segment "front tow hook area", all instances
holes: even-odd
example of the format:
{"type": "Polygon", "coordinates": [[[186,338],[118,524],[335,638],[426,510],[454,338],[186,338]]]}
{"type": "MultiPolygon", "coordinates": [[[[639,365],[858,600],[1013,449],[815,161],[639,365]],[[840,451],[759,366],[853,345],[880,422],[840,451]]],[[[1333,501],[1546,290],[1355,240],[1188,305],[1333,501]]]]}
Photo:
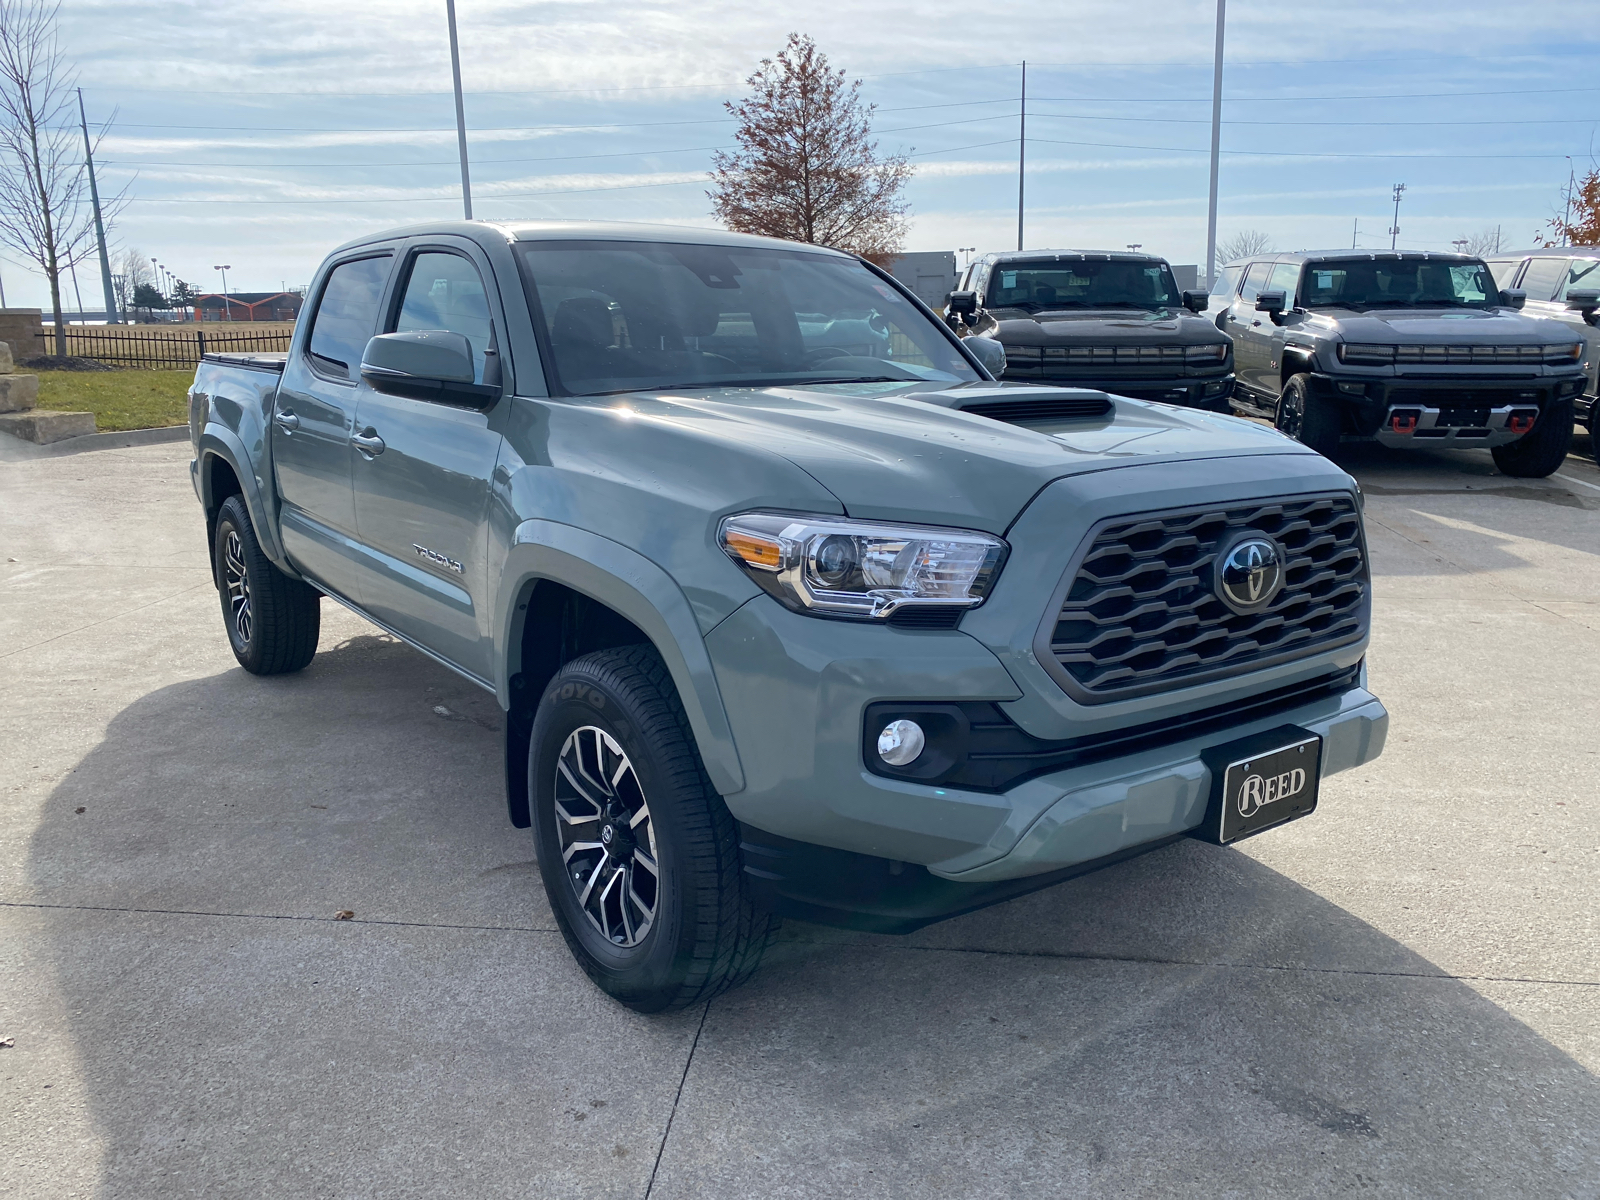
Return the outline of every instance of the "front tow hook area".
{"type": "Polygon", "coordinates": [[[1391,412],[1389,422],[1391,430],[1396,434],[1405,435],[1415,434],[1421,415],[1420,410],[1412,409],[1396,409],[1391,412]]]}

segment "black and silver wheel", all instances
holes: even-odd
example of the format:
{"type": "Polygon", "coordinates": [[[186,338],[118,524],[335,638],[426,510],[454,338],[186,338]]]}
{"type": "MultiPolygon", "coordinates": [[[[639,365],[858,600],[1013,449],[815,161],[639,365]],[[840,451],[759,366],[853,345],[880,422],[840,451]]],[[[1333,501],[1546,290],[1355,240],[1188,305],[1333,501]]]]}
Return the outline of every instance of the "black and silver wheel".
{"type": "Polygon", "coordinates": [[[1325,456],[1332,457],[1339,447],[1342,425],[1341,413],[1336,404],[1312,394],[1307,376],[1298,373],[1287,381],[1279,398],[1274,423],[1281,432],[1325,456]]]}
{"type": "Polygon", "coordinates": [[[1509,476],[1523,478],[1544,478],[1555,472],[1563,463],[1569,451],[1574,427],[1573,402],[1569,399],[1550,402],[1537,418],[1533,429],[1515,442],[1492,448],[1491,453],[1498,470],[1509,476]]]}
{"type": "Polygon", "coordinates": [[[570,949],[593,982],[622,1003],[644,1013],[684,1007],[741,982],[754,971],[778,921],[751,905],[743,881],[736,823],[707,776],[671,677],[655,649],[642,644],[596,652],[568,662],[548,684],[534,718],[528,760],[531,828],[549,903],[570,949]]]}
{"type": "Polygon", "coordinates": [[[214,570],[229,642],[237,661],[247,671],[260,675],[290,673],[304,668],[314,656],[320,630],[320,593],[301,581],[292,579],[275,566],[260,548],[246,505],[239,496],[230,496],[223,504],[217,516],[213,546],[214,570]]]}
{"type": "Polygon", "coordinates": [[[633,764],[617,740],[599,726],[583,725],[569,733],[558,757],[553,783],[556,830],[566,879],[577,898],[577,906],[593,928],[614,945],[633,948],[646,939],[653,924],[660,895],[660,867],[648,802],[633,764]]]}

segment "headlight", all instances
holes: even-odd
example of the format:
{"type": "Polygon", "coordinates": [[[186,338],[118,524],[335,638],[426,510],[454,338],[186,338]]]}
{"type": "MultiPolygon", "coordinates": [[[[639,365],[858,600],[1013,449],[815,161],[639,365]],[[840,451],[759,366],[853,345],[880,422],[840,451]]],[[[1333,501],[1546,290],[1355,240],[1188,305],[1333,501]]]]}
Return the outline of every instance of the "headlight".
{"type": "Polygon", "coordinates": [[[1221,343],[1214,345],[1203,345],[1186,347],[1185,358],[1188,363],[1206,365],[1220,363],[1226,359],[1229,347],[1227,343],[1221,343]]]}
{"type": "Polygon", "coordinates": [[[981,532],[752,511],[724,518],[719,528],[719,545],[767,592],[793,610],[817,615],[882,619],[907,606],[974,607],[982,602],[996,577],[1008,548],[1004,541],[981,532]]]}
{"type": "Polygon", "coordinates": [[[1546,363],[1555,364],[1562,364],[1579,361],[1582,356],[1583,342],[1568,344],[1548,345],[1544,347],[1544,359],[1546,363]]]}
{"type": "Polygon", "coordinates": [[[1380,364],[1393,362],[1395,358],[1395,347],[1391,345],[1343,343],[1338,346],[1337,354],[1340,362],[1380,364]]]}

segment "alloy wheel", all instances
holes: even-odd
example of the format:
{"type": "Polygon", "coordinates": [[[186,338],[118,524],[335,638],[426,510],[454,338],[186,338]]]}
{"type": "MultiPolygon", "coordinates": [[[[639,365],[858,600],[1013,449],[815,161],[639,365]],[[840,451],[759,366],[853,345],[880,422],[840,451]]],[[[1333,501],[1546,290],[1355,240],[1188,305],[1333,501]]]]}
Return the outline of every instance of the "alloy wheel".
{"type": "Polygon", "coordinates": [[[612,736],[596,726],[582,726],[567,736],[557,762],[554,785],[554,805],[563,870],[580,907],[595,930],[617,947],[633,947],[643,941],[654,923],[660,888],[659,858],[649,808],[635,770],[626,753],[612,736]]]}
{"type": "Polygon", "coordinates": [[[1298,389],[1286,389],[1280,398],[1277,424],[1279,429],[1288,436],[1296,440],[1300,440],[1304,419],[1304,396],[1298,389]]]}
{"type": "Polygon", "coordinates": [[[243,554],[242,542],[237,530],[229,528],[224,546],[223,579],[228,596],[232,625],[240,646],[249,646],[253,617],[248,573],[243,554]]]}

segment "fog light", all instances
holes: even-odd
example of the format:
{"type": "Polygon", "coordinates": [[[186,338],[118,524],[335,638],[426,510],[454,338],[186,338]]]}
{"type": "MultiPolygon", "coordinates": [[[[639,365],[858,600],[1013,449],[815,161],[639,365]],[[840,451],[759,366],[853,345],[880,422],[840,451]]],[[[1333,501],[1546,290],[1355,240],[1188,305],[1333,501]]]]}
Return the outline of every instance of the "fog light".
{"type": "Polygon", "coordinates": [[[1342,393],[1351,395],[1364,396],[1366,392],[1366,385],[1362,383],[1352,382],[1340,382],[1338,386],[1342,393]]]}
{"type": "Polygon", "coordinates": [[[904,719],[889,722],[878,735],[877,752],[884,762],[892,766],[908,766],[921,755],[926,743],[924,731],[916,722],[904,719]]]}

